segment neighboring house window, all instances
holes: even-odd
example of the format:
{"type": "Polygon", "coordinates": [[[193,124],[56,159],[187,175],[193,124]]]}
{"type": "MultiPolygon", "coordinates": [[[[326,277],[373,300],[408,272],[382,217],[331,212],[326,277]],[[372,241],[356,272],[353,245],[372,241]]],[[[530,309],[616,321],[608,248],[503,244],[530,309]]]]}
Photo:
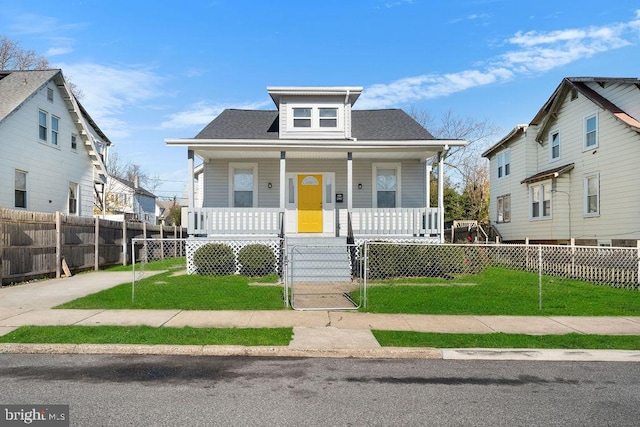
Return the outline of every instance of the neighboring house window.
{"type": "Polygon", "coordinates": [[[15,202],[14,204],[16,208],[27,208],[27,172],[15,170],[15,182],[14,186],[15,190],[15,202]]]}
{"type": "Polygon", "coordinates": [[[78,215],[78,183],[69,183],[68,204],[68,213],[71,215],[78,215]]]}
{"type": "Polygon", "coordinates": [[[59,118],[55,116],[52,116],[51,121],[51,141],[54,145],[58,145],[59,124],[59,118]]]}
{"type": "Polygon", "coordinates": [[[599,174],[595,173],[590,175],[585,176],[584,181],[584,216],[595,216],[599,215],[599,194],[600,190],[599,179],[599,174]]]}
{"type": "Polygon", "coordinates": [[[78,149],[77,148],[77,135],[73,134],[71,136],[71,148],[74,150],[78,149]]]}
{"type": "Polygon", "coordinates": [[[374,193],[374,205],[378,208],[393,208],[400,207],[400,164],[388,164],[382,163],[373,165],[374,193]]]}
{"type": "Polygon", "coordinates": [[[48,130],[47,126],[48,120],[48,113],[42,110],[39,110],[39,139],[43,141],[47,141],[47,136],[48,130]]]}
{"type": "Polygon", "coordinates": [[[294,123],[294,127],[303,127],[307,128],[311,127],[311,108],[293,108],[294,123]]]}
{"type": "Polygon", "coordinates": [[[255,207],[257,200],[256,186],[257,174],[257,164],[241,163],[236,164],[230,164],[231,174],[231,196],[233,207],[255,207]]]}
{"type": "Polygon", "coordinates": [[[54,98],[54,92],[52,88],[47,88],[47,99],[49,102],[53,102],[54,98]]]}
{"type": "Polygon", "coordinates": [[[584,123],[584,129],[585,133],[584,142],[584,149],[590,149],[598,147],[598,139],[597,135],[598,131],[597,114],[593,114],[593,115],[586,117],[584,123]]]}
{"type": "Polygon", "coordinates": [[[510,150],[505,150],[497,155],[498,169],[498,178],[501,178],[510,175],[510,150]]]}
{"type": "Polygon", "coordinates": [[[319,126],[322,127],[333,127],[333,128],[337,127],[337,108],[319,108],[319,126]]]}
{"type": "Polygon", "coordinates": [[[497,197],[497,223],[501,223],[510,222],[510,195],[505,195],[497,197]]]}
{"type": "Polygon", "coordinates": [[[556,130],[551,132],[549,137],[550,143],[551,156],[551,160],[555,160],[560,158],[560,132],[556,130]]]}
{"type": "Polygon", "coordinates": [[[531,214],[532,219],[540,219],[551,218],[551,182],[547,182],[530,186],[531,214]]]}

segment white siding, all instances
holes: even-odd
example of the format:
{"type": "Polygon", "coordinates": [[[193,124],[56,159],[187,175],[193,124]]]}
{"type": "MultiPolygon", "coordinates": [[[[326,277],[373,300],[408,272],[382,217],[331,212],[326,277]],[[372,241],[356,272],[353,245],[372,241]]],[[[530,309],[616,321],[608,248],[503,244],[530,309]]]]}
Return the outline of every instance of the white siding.
{"type": "Polygon", "coordinates": [[[0,182],[4,183],[0,188],[0,206],[14,208],[14,170],[19,169],[27,172],[27,210],[45,212],[68,212],[68,191],[70,181],[79,185],[79,215],[90,217],[93,213],[94,192],[93,187],[93,166],[79,137],[78,150],[71,150],[71,134],[78,132],[55,84],[51,81],[48,86],[54,90],[54,103],[47,101],[47,86],[45,86],[0,124],[0,182]],[[38,134],[38,109],[48,112],[48,142],[40,142],[38,134]],[[58,146],[51,144],[51,115],[59,117],[58,146]]]}

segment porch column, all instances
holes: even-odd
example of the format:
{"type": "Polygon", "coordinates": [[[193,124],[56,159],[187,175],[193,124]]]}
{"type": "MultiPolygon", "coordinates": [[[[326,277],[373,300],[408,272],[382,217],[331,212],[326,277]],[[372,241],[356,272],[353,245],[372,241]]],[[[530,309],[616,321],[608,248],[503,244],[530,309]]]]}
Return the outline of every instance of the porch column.
{"type": "Polygon", "coordinates": [[[347,208],[348,212],[351,212],[353,205],[352,200],[353,202],[353,183],[352,160],[352,152],[348,152],[347,155],[347,208]]]}
{"type": "Polygon", "coordinates": [[[428,164],[425,161],[425,187],[426,195],[425,193],[426,199],[425,206],[428,210],[430,207],[430,177],[432,170],[432,166],[428,164]]]}
{"type": "Polygon", "coordinates": [[[280,197],[279,208],[284,212],[286,201],[286,152],[281,150],[280,157],[280,197]]]}
{"type": "Polygon", "coordinates": [[[442,152],[438,152],[438,215],[439,223],[438,225],[440,237],[440,243],[444,243],[444,175],[443,171],[444,161],[444,157],[442,152]]]}
{"type": "Polygon", "coordinates": [[[188,200],[188,208],[195,208],[194,193],[194,150],[188,150],[188,182],[187,186],[188,200]]]}

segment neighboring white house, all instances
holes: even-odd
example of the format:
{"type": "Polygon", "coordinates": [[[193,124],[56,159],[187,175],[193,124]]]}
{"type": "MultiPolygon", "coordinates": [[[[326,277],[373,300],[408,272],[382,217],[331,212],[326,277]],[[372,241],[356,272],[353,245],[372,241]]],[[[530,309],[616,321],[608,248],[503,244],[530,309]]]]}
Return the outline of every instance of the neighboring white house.
{"type": "Polygon", "coordinates": [[[640,80],[636,78],[611,78],[579,77],[564,79],[528,125],[520,125],[482,155],[490,160],[490,177],[491,187],[490,220],[504,242],[569,243],[573,240],[578,245],[635,246],[640,236],[640,198],[638,194],[640,147],[640,80]]]}
{"type": "Polygon", "coordinates": [[[130,181],[123,179],[110,176],[107,178],[106,193],[106,213],[102,217],[113,220],[122,221],[139,221],[154,225],[156,224],[156,217],[157,213],[156,198],[154,194],[140,186],[138,180],[130,181]]]}
{"type": "Polygon", "coordinates": [[[75,98],[64,78],[61,70],[47,70],[15,71],[0,71],[0,183],[0,207],[41,212],[60,212],[72,215],[93,216],[94,205],[100,205],[104,194],[105,165],[106,153],[110,142],[75,98]]]}
{"type": "Polygon", "coordinates": [[[267,87],[268,92],[275,104],[277,110],[225,110],[193,138],[165,140],[168,145],[187,148],[189,178],[188,205],[183,222],[191,235],[250,234],[301,236],[379,236],[432,237],[436,240],[443,240],[443,156],[450,147],[466,145],[462,140],[438,140],[401,109],[357,110],[351,109],[362,92],[362,87],[267,87]],[[439,204],[435,207],[429,206],[429,178],[432,165],[438,166],[439,204]]]}

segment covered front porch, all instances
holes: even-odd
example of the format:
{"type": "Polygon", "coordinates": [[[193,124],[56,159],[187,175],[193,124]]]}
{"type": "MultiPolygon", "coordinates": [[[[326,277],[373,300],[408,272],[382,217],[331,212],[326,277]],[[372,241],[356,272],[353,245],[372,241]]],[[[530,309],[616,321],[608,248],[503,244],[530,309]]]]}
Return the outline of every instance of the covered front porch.
{"type": "MultiPolygon", "coordinates": [[[[229,141],[225,143],[188,139],[188,169],[189,173],[188,206],[183,209],[183,223],[191,236],[297,236],[361,238],[391,237],[406,238],[430,238],[444,242],[443,188],[444,176],[444,159],[450,143],[459,145],[460,141],[433,140],[396,142],[318,141],[229,141]],[[437,207],[430,206],[432,168],[437,170],[437,207]],[[202,159],[202,164],[196,164],[196,158],[202,159]]],[[[180,144],[180,140],[170,140],[169,144],[180,144]]]]}

